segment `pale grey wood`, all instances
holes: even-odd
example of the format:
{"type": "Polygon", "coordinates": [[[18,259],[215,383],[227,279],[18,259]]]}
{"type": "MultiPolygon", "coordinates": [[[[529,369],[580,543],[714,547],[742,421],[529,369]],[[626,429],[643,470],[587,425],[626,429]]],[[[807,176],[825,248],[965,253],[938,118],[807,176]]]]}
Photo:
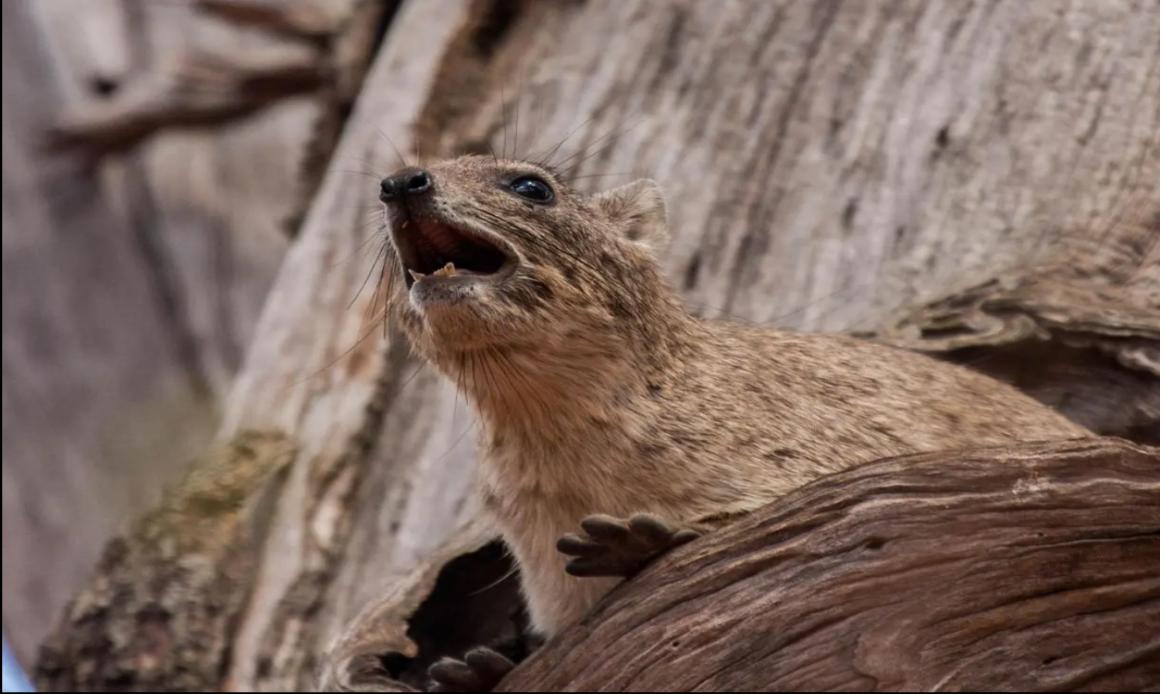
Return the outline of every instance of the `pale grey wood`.
{"type": "MultiPolygon", "coordinates": [[[[675,237],[665,265],[686,296],[706,314],[836,331],[871,320],[878,312],[1025,261],[1029,255],[1049,250],[1055,233],[1103,226],[1132,195],[1160,195],[1160,71],[1160,13],[1153,2],[1007,2],[795,3],[727,0],[720,2],[595,3],[584,9],[541,51],[512,47],[532,72],[525,87],[507,76],[507,94],[522,92],[520,151],[535,151],[592,117],[560,151],[597,141],[592,159],[565,167],[579,175],[631,172],[658,178],[666,192],[675,237]]],[[[583,179],[584,187],[604,187],[608,178],[583,179]]],[[[502,97],[492,89],[493,109],[502,97]]]]}
{"type": "Polygon", "coordinates": [[[135,148],[96,162],[86,162],[83,153],[47,151],[49,128],[74,114],[110,104],[194,50],[266,50],[280,39],[199,14],[187,3],[124,3],[111,0],[18,0],[5,9],[5,20],[4,439],[4,625],[23,661],[30,664],[37,643],[59,617],[65,601],[83,584],[101,547],[123,521],[149,509],[161,491],[211,439],[221,398],[238,368],[288,240],[286,225],[303,198],[301,169],[321,105],[308,96],[277,103],[247,119],[208,130],[165,130],[135,148]]]}
{"type": "Polygon", "coordinates": [[[64,602],[81,586],[101,548],[122,518],[145,510],[157,500],[158,491],[209,438],[211,406],[199,375],[189,370],[134,233],[97,182],[76,160],[45,154],[37,136],[67,100],[59,72],[45,49],[45,34],[26,0],[3,3],[3,199],[3,574],[4,626],[19,657],[29,664],[37,644],[57,619],[64,602]]]}
{"type": "Polygon", "coordinates": [[[411,358],[398,334],[385,341],[381,324],[383,304],[374,287],[376,252],[382,239],[375,180],[349,173],[351,166],[383,170],[398,163],[391,141],[406,145],[410,127],[432,90],[442,51],[465,20],[468,4],[459,0],[408,2],[399,10],[301,233],[285,260],[242,371],[229,398],[220,437],[227,438],[244,429],[275,429],[287,432],[302,442],[268,537],[262,576],[238,633],[230,679],[235,688],[280,689],[311,686],[318,657],[332,637],[394,573],[408,568],[445,538],[470,511],[464,504],[470,489],[471,452],[453,444],[470,422],[465,412],[454,413],[456,394],[411,358]],[[341,558],[351,545],[367,549],[375,560],[346,562],[341,558]],[[269,661],[268,672],[257,672],[256,663],[269,661]]]}

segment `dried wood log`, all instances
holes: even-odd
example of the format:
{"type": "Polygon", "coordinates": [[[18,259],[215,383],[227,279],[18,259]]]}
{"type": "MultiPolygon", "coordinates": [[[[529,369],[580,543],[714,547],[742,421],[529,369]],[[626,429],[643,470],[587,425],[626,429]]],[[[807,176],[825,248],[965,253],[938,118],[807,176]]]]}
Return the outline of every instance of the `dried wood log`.
{"type": "MultiPolygon", "coordinates": [[[[1160,450],[1115,439],[1088,439],[914,455],[878,461],[815,481],[744,519],[670,553],[606,597],[587,618],[544,645],[501,683],[500,691],[703,691],[862,690],[1154,690],[1160,683],[1160,475],[1160,450]]],[[[399,691],[421,684],[421,667],[442,655],[461,655],[464,646],[447,631],[433,630],[429,614],[435,603],[448,612],[471,605],[470,592],[434,594],[430,572],[448,558],[439,555],[375,610],[377,641],[367,639],[368,623],[361,623],[350,639],[385,647],[377,653],[338,650],[323,683],[334,690],[399,691]]],[[[490,560],[477,552],[454,559],[485,567],[490,560]]],[[[477,612],[465,611],[478,634],[488,633],[477,612]]],[[[453,562],[443,572],[462,576],[464,569],[453,562]]]]}
{"type": "Polygon", "coordinates": [[[1160,486],[1160,449],[1111,439],[1039,443],[981,450],[925,454],[879,461],[813,482],[751,516],[672,553],[608,596],[587,618],[543,647],[501,683],[502,691],[690,691],[857,690],[1154,690],[1160,686],[1160,486]]]}
{"type": "Polygon", "coordinates": [[[201,0],[185,10],[185,22],[163,19],[153,33],[164,34],[187,22],[196,27],[185,42],[175,42],[129,78],[94,77],[107,86],[98,90],[102,98],[88,99],[57,118],[43,133],[48,145],[92,158],[127,149],[159,131],[219,126],[241,119],[277,102],[293,101],[295,96],[309,96],[318,112],[308,119],[313,126],[296,170],[296,206],[283,222],[293,234],[316,190],[373,55],[398,4],[398,0],[295,0],[286,3],[263,0],[201,0]],[[227,26],[208,28],[206,18],[225,20],[227,26]]]}

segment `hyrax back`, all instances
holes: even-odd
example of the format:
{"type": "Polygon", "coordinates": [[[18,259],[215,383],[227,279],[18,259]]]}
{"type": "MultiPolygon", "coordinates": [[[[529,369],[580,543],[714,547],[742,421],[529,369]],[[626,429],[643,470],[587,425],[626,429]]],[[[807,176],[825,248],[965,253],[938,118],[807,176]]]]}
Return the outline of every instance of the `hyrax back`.
{"type": "Polygon", "coordinates": [[[593,197],[573,192],[550,171],[531,163],[467,156],[420,169],[407,169],[383,181],[383,197],[391,214],[393,308],[416,349],[467,394],[483,421],[481,485],[486,507],[494,514],[519,564],[534,627],[549,634],[582,615],[616,580],[569,577],[554,543],[591,513],[625,516],[643,511],[683,524],[748,511],[822,475],[888,455],[1088,434],[1086,430],[1009,386],[974,372],[909,352],[837,336],[794,333],[691,317],[663,280],[653,254],[667,233],[663,199],[655,183],[642,180],[593,197]]]}

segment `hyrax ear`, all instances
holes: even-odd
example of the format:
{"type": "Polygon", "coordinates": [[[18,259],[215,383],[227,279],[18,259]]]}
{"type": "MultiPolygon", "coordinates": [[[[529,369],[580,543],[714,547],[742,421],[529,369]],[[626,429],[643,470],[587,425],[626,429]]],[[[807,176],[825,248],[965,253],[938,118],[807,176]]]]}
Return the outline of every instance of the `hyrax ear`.
{"type": "Polygon", "coordinates": [[[605,213],[623,232],[626,238],[643,244],[658,252],[664,247],[668,239],[666,208],[661,188],[656,182],[650,179],[641,179],[594,196],[596,203],[605,213]]]}

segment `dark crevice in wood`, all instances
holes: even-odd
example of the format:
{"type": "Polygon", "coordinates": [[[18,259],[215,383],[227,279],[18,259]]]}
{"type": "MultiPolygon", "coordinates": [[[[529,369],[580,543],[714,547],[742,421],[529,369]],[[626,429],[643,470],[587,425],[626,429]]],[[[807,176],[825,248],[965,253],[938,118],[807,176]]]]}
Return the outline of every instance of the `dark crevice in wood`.
{"type": "Polygon", "coordinates": [[[509,39],[517,23],[525,19],[530,8],[527,0],[474,0],[470,12],[470,19],[451,42],[443,56],[429,99],[414,127],[415,151],[426,157],[446,156],[468,153],[482,154],[492,149],[486,138],[464,138],[452,146],[452,151],[444,151],[443,139],[447,133],[462,131],[457,126],[461,120],[471,117],[493,93],[489,88],[489,70],[496,55],[501,52],[505,41],[509,39]]]}
{"type": "MultiPolygon", "coordinates": [[[[1063,412],[1076,421],[1101,434],[1119,436],[1150,445],[1160,444],[1160,380],[1145,372],[1125,369],[1112,357],[1096,348],[1072,346],[1063,341],[1031,339],[1014,344],[960,349],[934,356],[964,365],[1014,385],[1039,400],[1063,412]]],[[[968,331],[957,331],[949,328],[935,333],[923,332],[923,338],[970,335],[968,331]]]]}
{"type": "Polygon", "coordinates": [[[935,139],[936,153],[945,149],[950,144],[949,125],[945,125],[937,132],[935,139]]]}
{"type": "Polygon", "coordinates": [[[526,657],[529,647],[526,640],[527,618],[519,588],[519,576],[511,557],[502,543],[495,541],[476,551],[456,557],[442,568],[431,592],[408,619],[407,635],[418,647],[418,654],[411,659],[398,653],[383,654],[381,665],[392,678],[418,688],[426,685],[426,668],[443,656],[460,657],[470,648],[481,645],[492,647],[517,662],[526,657]]]}
{"type": "Polygon", "coordinates": [[[881,330],[861,334],[960,364],[1006,381],[1099,434],[1119,436],[1150,444],[1160,443],[1160,286],[1153,271],[1160,235],[1160,201],[1144,198],[1122,206],[1105,227],[1058,237],[1055,252],[1044,261],[1000,275],[907,311],[881,330]]]}
{"type": "MultiPolygon", "coordinates": [[[[358,75],[342,88],[335,85],[326,85],[320,98],[323,103],[323,112],[316,120],[313,133],[304,153],[299,167],[300,203],[284,220],[282,226],[291,238],[296,237],[309,205],[321,185],[323,177],[330,165],[341,135],[353,111],[356,98],[360,90],[370,64],[384,43],[402,5],[402,0],[382,0],[383,4],[365,50],[365,64],[357,67],[358,75]]],[[[321,50],[332,55],[337,49],[335,35],[327,36],[321,50]]],[[[360,12],[353,12],[347,22],[359,21],[364,14],[360,12]]]]}
{"type": "Polygon", "coordinates": [[[100,98],[107,98],[114,95],[121,85],[121,81],[117,78],[112,76],[96,74],[90,77],[88,81],[88,86],[91,93],[100,98]]]}
{"type": "Polygon", "coordinates": [[[525,3],[521,0],[488,0],[481,13],[482,15],[471,36],[471,43],[477,55],[485,61],[493,56],[519,17],[525,3]]]}
{"type": "Polygon", "coordinates": [[[686,291],[694,289],[699,281],[701,268],[701,254],[694,254],[687,264],[683,277],[683,287],[686,291]]]}
{"type": "MultiPolygon", "coordinates": [[[[305,566],[282,596],[268,625],[258,655],[259,668],[257,682],[271,676],[276,683],[281,673],[262,666],[270,666],[276,657],[287,653],[302,665],[296,669],[300,687],[309,687],[314,679],[317,655],[309,644],[315,643],[321,624],[318,613],[333,586],[333,576],[342,555],[333,547],[345,547],[353,527],[350,517],[345,517],[332,533],[327,546],[309,543],[304,561],[305,566]]],[[[401,366],[409,359],[409,349],[400,335],[393,333],[388,341],[381,376],[376,384],[376,391],[364,408],[362,425],[352,436],[346,452],[337,460],[312,470],[308,483],[312,491],[308,496],[310,503],[303,511],[305,517],[315,517],[318,507],[324,503],[335,485],[342,485],[340,505],[348,508],[363,490],[361,484],[371,464],[385,424],[385,414],[403,386],[401,366]],[[339,479],[349,470],[349,482],[339,479]]]]}

